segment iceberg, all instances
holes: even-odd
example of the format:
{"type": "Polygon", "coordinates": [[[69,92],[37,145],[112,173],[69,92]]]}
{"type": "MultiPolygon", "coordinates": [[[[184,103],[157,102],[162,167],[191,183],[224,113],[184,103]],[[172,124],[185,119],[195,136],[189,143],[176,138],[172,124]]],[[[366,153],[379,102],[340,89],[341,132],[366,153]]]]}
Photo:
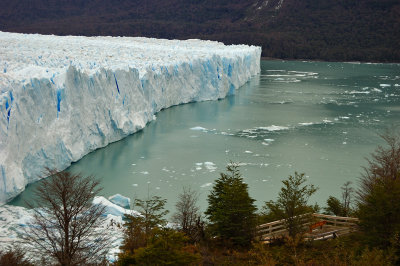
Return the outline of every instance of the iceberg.
{"type": "Polygon", "coordinates": [[[109,196],[109,201],[113,203],[114,204],[126,209],[130,209],[130,198],[123,196],[119,194],[116,194],[110,197],[109,196]]]}
{"type": "MultiPolygon", "coordinates": [[[[110,215],[118,217],[122,217],[126,214],[136,216],[142,216],[139,212],[122,207],[118,204],[113,203],[111,200],[107,200],[105,197],[101,196],[95,196],[93,200],[93,204],[96,205],[100,205],[104,206],[104,216],[108,216],[110,215]]],[[[130,199],[128,197],[128,199],[130,203],[130,199]]]]}
{"type": "Polygon", "coordinates": [[[146,38],[62,36],[0,32],[0,203],[5,203],[23,191],[26,185],[41,178],[46,167],[53,169],[62,170],[92,151],[119,140],[145,127],[147,123],[155,119],[155,114],[165,108],[185,103],[220,99],[232,93],[260,71],[261,47],[242,45],[225,45],[219,42],[197,40],[193,39],[184,41],[146,38]]]}

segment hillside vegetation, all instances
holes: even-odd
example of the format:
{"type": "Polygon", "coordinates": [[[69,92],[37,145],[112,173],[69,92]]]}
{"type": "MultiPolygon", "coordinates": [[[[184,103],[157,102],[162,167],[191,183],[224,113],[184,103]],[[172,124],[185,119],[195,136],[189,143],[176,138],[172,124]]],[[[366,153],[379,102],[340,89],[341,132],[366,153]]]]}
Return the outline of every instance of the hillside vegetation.
{"type": "Polygon", "coordinates": [[[87,35],[140,36],[175,39],[196,38],[222,41],[227,44],[243,43],[263,46],[263,56],[287,59],[316,59],[346,61],[367,61],[400,62],[400,2],[396,0],[232,0],[213,1],[209,0],[119,0],[112,1],[100,0],[62,0],[58,1],[44,0],[20,0],[22,1],[0,2],[0,30],[5,31],[65,35],[87,35]]]}

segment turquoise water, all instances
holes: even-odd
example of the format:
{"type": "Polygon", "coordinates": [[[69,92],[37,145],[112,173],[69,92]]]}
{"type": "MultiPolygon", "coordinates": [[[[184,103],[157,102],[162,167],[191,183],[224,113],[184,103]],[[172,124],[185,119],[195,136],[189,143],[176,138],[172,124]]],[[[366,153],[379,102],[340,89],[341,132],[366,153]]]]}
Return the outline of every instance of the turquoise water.
{"type": "MultiPolygon", "coordinates": [[[[275,199],[281,186],[281,181],[296,171],[305,173],[311,183],[320,188],[312,200],[323,206],[329,195],[340,196],[340,186],[347,181],[353,181],[355,185],[366,162],[364,158],[382,143],[378,135],[386,127],[400,124],[400,64],[368,64],[284,61],[262,61],[261,73],[238,90],[236,94],[222,100],[181,105],[164,110],[157,114],[157,120],[152,122],[143,130],[124,139],[89,154],[71,166],[68,170],[98,177],[103,187],[102,195],[109,196],[118,193],[133,198],[145,198],[148,194],[161,196],[168,200],[167,208],[173,211],[177,196],[185,185],[200,192],[200,204],[203,210],[208,206],[206,199],[213,182],[230,161],[238,162],[245,181],[249,186],[250,194],[260,206],[266,201],[275,199]]],[[[23,200],[31,199],[33,184],[10,204],[23,205],[23,200]]]]}

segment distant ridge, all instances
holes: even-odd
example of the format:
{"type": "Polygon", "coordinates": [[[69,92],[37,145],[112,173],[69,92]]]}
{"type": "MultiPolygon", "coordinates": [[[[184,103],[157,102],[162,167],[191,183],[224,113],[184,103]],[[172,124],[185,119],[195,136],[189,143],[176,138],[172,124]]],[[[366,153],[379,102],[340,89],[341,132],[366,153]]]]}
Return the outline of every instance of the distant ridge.
{"type": "Polygon", "coordinates": [[[140,36],[176,39],[196,38],[216,40],[229,44],[245,43],[263,46],[263,57],[289,59],[315,59],[345,61],[363,61],[400,62],[400,0],[225,0],[77,0],[19,0],[19,1],[0,1],[0,30],[16,32],[67,35],[85,35],[140,36]]]}

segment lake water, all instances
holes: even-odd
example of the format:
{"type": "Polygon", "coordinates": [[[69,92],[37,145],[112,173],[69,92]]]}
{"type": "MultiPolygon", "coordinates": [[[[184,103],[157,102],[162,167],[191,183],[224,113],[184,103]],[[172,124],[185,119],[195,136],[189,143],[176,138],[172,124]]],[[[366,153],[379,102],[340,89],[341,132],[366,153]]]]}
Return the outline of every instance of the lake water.
{"type": "MultiPolygon", "coordinates": [[[[250,193],[260,207],[264,201],[275,200],[281,186],[281,181],[296,171],[305,173],[310,183],[320,187],[311,201],[324,205],[327,198],[331,195],[339,197],[341,184],[351,180],[356,184],[362,170],[361,166],[366,165],[365,158],[382,142],[378,136],[385,127],[400,124],[400,64],[369,64],[285,61],[262,61],[260,74],[238,90],[236,94],[222,100],[181,105],[164,110],[157,114],[157,120],[151,123],[143,130],[124,139],[89,154],[71,166],[68,170],[98,177],[104,186],[103,195],[108,196],[118,193],[133,198],[145,198],[148,194],[161,196],[168,200],[167,208],[173,212],[177,197],[185,185],[200,192],[200,205],[204,211],[208,203],[206,199],[214,181],[230,161],[239,162],[244,181],[248,184],[250,193]]],[[[25,191],[10,204],[23,205],[23,200],[31,197],[33,185],[28,186],[25,191]]]]}

